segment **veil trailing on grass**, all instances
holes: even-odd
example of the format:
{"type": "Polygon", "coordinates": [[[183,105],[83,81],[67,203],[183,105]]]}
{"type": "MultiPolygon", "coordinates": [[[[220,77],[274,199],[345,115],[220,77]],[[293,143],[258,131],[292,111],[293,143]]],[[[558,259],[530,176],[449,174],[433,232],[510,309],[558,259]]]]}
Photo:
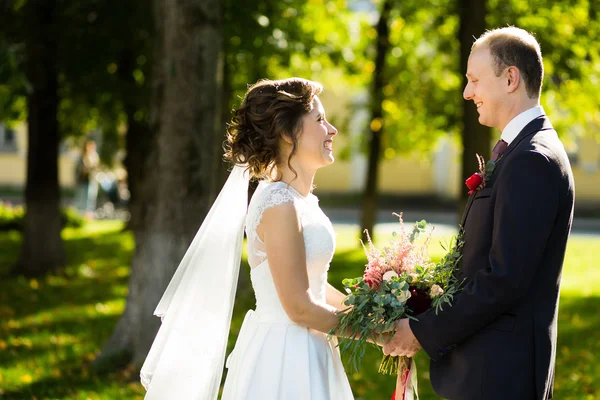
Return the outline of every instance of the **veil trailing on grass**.
{"type": "Polygon", "coordinates": [[[244,166],[236,165],[185,254],[154,313],[161,318],[162,323],[140,373],[142,385],[147,389],[145,400],[183,399],[189,400],[196,399],[201,400],[216,399],[221,381],[241,258],[243,239],[243,231],[247,207],[249,175],[244,166]]]}

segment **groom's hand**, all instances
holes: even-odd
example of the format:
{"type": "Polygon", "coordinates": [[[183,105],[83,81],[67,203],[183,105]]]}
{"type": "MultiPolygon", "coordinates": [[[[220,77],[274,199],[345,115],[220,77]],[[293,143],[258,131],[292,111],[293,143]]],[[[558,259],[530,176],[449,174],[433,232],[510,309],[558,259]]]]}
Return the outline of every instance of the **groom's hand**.
{"type": "Polygon", "coordinates": [[[402,356],[413,357],[421,348],[421,346],[410,328],[409,321],[408,319],[402,319],[397,322],[395,334],[389,343],[385,344],[383,347],[384,354],[394,356],[402,356]]]}

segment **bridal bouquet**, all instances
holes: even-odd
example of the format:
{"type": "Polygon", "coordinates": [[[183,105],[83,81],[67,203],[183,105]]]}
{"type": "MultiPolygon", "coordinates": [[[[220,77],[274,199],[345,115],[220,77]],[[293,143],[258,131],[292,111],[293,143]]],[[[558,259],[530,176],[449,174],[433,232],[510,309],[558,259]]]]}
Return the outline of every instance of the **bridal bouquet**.
{"type": "MultiPolygon", "coordinates": [[[[344,279],[342,283],[348,295],[343,303],[349,308],[341,312],[341,318],[337,327],[332,332],[343,332],[348,338],[340,343],[341,353],[349,353],[350,362],[356,370],[364,354],[366,344],[381,339],[384,332],[394,332],[395,323],[402,318],[409,318],[417,320],[417,316],[430,308],[440,311],[444,305],[451,305],[454,296],[460,289],[461,283],[457,281],[454,272],[461,257],[462,239],[462,230],[450,243],[448,247],[443,246],[447,253],[438,264],[433,263],[428,254],[428,247],[431,237],[431,230],[422,244],[415,243],[420,235],[427,233],[428,229],[426,221],[417,222],[410,231],[405,230],[402,215],[395,214],[399,219],[399,233],[394,233],[390,246],[380,249],[373,245],[367,231],[368,247],[363,244],[367,258],[366,268],[362,277],[344,279]]],[[[399,383],[406,387],[412,363],[408,357],[384,356],[379,368],[380,373],[400,376],[399,383]]],[[[416,386],[415,374],[412,383],[416,386]]]]}

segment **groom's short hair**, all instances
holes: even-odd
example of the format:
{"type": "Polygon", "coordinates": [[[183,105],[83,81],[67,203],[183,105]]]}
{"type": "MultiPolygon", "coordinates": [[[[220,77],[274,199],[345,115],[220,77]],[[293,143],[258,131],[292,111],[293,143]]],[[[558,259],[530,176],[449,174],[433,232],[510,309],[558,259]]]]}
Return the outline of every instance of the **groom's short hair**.
{"type": "Polygon", "coordinates": [[[494,71],[498,77],[503,70],[511,66],[518,68],[525,84],[527,93],[529,98],[539,98],[541,91],[544,70],[540,45],[532,34],[522,29],[513,26],[488,30],[477,39],[472,46],[472,50],[483,45],[487,46],[494,61],[494,71]]]}

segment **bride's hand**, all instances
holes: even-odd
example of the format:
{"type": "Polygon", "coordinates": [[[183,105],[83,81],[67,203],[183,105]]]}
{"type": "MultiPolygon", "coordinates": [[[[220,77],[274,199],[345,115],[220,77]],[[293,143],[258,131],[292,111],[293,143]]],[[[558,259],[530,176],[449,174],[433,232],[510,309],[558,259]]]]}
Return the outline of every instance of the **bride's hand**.
{"type": "Polygon", "coordinates": [[[392,334],[390,333],[382,333],[380,334],[376,334],[374,338],[373,339],[375,344],[381,347],[382,347],[387,344],[391,340],[392,334]]]}
{"type": "Polygon", "coordinates": [[[395,332],[396,330],[396,326],[394,323],[393,325],[386,329],[381,332],[381,333],[386,334],[391,334],[395,332]]]}

